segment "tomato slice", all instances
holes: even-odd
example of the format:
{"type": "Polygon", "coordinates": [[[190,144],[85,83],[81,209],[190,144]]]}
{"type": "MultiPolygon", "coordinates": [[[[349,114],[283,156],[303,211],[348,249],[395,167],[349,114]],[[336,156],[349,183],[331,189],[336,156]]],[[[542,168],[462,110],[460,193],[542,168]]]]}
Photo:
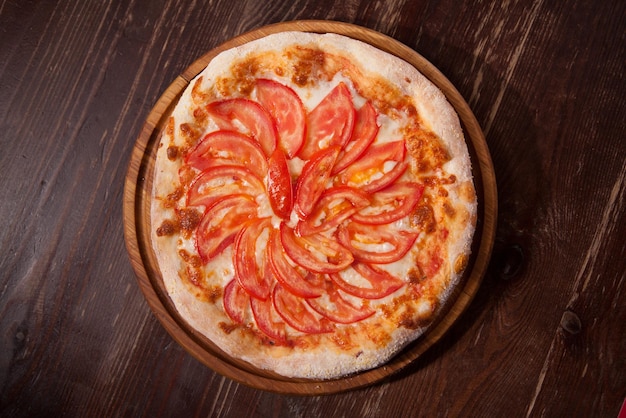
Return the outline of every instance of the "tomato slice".
{"type": "Polygon", "coordinates": [[[239,283],[251,297],[264,300],[269,297],[270,292],[273,281],[273,275],[266,257],[264,248],[262,252],[257,246],[257,240],[265,228],[271,227],[271,223],[270,218],[262,218],[249,223],[243,226],[235,237],[233,256],[233,263],[236,277],[239,283]]]}
{"type": "Polygon", "coordinates": [[[334,273],[329,275],[330,277],[337,286],[347,293],[365,299],[379,299],[389,295],[405,285],[403,281],[384,270],[369,264],[358,262],[354,262],[351,267],[362,277],[369,283],[370,287],[357,286],[348,282],[342,277],[340,273],[334,273]]]}
{"type": "Polygon", "coordinates": [[[357,111],[356,120],[352,137],[345,147],[345,151],[341,153],[333,169],[333,175],[338,173],[347,167],[360,157],[363,153],[375,139],[378,133],[379,129],[377,122],[377,113],[373,105],[368,101],[357,111]]]}
{"type": "Polygon", "coordinates": [[[277,312],[287,324],[299,331],[309,334],[317,334],[331,332],[334,330],[334,325],[325,318],[319,318],[309,309],[307,304],[304,299],[290,293],[284,288],[280,284],[276,284],[273,293],[273,298],[274,306],[277,312]]]}
{"type": "Polygon", "coordinates": [[[299,222],[296,227],[296,233],[301,236],[311,235],[317,233],[327,231],[336,227],[342,222],[347,219],[361,209],[369,205],[370,202],[368,196],[363,192],[356,189],[345,186],[339,186],[326,190],[322,195],[317,203],[313,212],[309,215],[307,219],[299,222]]]}
{"type": "Polygon", "coordinates": [[[354,162],[337,176],[340,183],[349,185],[354,187],[358,187],[367,192],[374,192],[380,190],[394,182],[403,174],[406,169],[408,164],[405,160],[406,150],[404,140],[390,142],[370,145],[360,158],[354,162]],[[390,170],[386,171],[386,163],[397,162],[390,170]]]}
{"type": "Polygon", "coordinates": [[[326,295],[322,297],[313,299],[307,299],[306,301],[311,308],[321,315],[335,322],[345,324],[349,324],[357,322],[372,316],[376,311],[365,304],[360,307],[355,306],[342,297],[332,281],[326,280],[326,295]]]}
{"type": "Polygon", "coordinates": [[[379,225],[392,223],[410,214],[414,209],[420,200],[425,186],[412,182],[397,182],[377,192],[372,195],[372,203],[369,207],[354,214],[351,218],[355,221],[364,224],[372,224],[379,225]]]}
{"type": "Polygon", "coordinates": [[[224,288],[223,299],[224,309],[227,315],[235,322],[239,324],[243,324],[247,322],[247,310],[250,305],[250,297],[238,283],[236,279],[232,279],[224,288]]]}
{"type": "Polygon", "coordinates": [[[250,299],[250,303],[255,321],[260,331],[276,343],[281,344],[287,343],[287,331],[285,323],[275,310],[272,297],[263,300],[252,298],[250,299]]]}
{"type": "Polygon", "coordinates": [[[346,268],[353,262],[354,258],[349,249],[343,246],[333,239],[328,238],[321,234],[316,234],[304,237],[297,237],[292,229],[282,223],[280,227],[280,236],[282,245],[287,255],[298,265],[309,271],[320,273],[329,273],[341,271],[346,268]]]}
{"type": "Polygon", "coordinates": [[[289,219],[293,205],[293,194],[292,181],[284,151],[277,147],[268,160],[267,185],[267,189],[270,203],[275,214],[280,217],[285,219],[289,219]]]}
{"type": "Polygon", "coordinates": [[[308,115],[307,120],[307,136],[302,149],[300,151],[298,156],[304,160],[308,160],[320,150],[335,145],[341,148],[347,143],[351,136],[353,131],[356,115],[356,111],[354,108],[351,94],[347,86],[343,82],[339,82],[308,115]]]}
{"type": "Polygon", "coordinates": [[[220,253],[234,241],[236,233],[238,232],[242,225],[256,217],[258,206],[252,197],[245,195],[233,195],[222,198],[207,209],[196,231],[196,246],[201,259],[206,263],[220,253]]]}
{"type": "Polygon", "coordinates": [[[277,141],[277,130],[269,113],[261,105],[254,101],[242,98],[234,98],[210,103],[206,108],[209,114],[221,129],[236,130],[251,136],[257,141],[263,150],[266,156],[270,156],[276,147],[277,141]]]}
{"type": "Polygon", "coordinates": [[[185,158],[185,162],[198,170],[203,171],[208,168],[220,165],[234,165],[246,167],[261,179],[267,174],[267,161],[262,149],[252,138],[248,136],[235,131],[220,130],[208,134],[200,140],[196,146],[190,151],[185,158]]]}
{"type": "Polygon", "coordinates": [[[258,101],[269,113],[273,117],[278,133],[278,145],[286,154],[289,159],[294,158],[302,146],[305,137],[306,125],[306,116],[303,104],[298,95],[289,87],[275,81],[266,79],[258,79],[256,85],[256,93],[258,101]]]}
{"type": "Polygon", "coordinates": [[[390,228],[386,225],[365,225],[354,222],[350,222],[347,226],[339,226],[337,235],[339,242],[349,250],[356,260],[378,264],[388,264],[399,260],[409,251],[419,234],[417,232],[399,231],[390,228]],[[380,248],[389,246],[393,247],[387,251],[376,251],[380,248]]]}
{"type": "Polygon", "coordinates": [[[304,166],[296,185],[296,194],[294,208],[299,216],[304,220],[313,209],[317,201],[327,187],[327,183],[330,177],[332,168],[341,149],[335,145],[319,152],[308,161],[304,166]]]}
{"type": "Polygon", "coordinates": [[[265,187],[262,181],[246,168],[233,165],[211,167],[200,173],[191,184],[187,194],[187,206],[197,206],[201,205],[208,206],[226,196],[237,194],[245,194],[254,197],[259,195],[265,192],[265,187]]]}
{"type": "Polygon", "coordinates": [[[304,275],[299,272],[297,268],[291,265],[283,248],[278,230],[271,230],[270,237],[268,243],[268,256],[270,264],[277,280],[290,292],[298,296],[306,298],[317,297],[322,294],[322,289],[316,286],[308,279],[308,275],[304,275]]]}

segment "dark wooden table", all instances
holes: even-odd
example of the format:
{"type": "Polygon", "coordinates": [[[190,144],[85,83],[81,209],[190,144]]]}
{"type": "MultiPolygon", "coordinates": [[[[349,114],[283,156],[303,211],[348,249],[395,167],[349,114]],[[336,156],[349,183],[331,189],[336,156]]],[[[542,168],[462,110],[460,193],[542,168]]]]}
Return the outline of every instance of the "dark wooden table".
{"type": "Polygon", "coordinates": [[[618,417],[626,392],[626,1],[397,1],[393,2],[310,0],[282,1],[4,1],[0,3],[0,416],[70,416],[397,417],[401,416],[526,417],[618,417]],[[271,23],[303,19],[326,19],[357,24],[391,36],[423,55],[450,79],[470,105],[484,131],[492,156],[498,183],[499,213],[495,247],[487,273],[473,303],[439,342],[401,372],[373,386],[334,395],[311,397],[291,396],[252,389],[216,374],[184,351],[159,324],[140,291],[124,245],[122,209],[124,182],[133,145],[151,108],[168,85],[199,56],[236,35],[271,23]]]}

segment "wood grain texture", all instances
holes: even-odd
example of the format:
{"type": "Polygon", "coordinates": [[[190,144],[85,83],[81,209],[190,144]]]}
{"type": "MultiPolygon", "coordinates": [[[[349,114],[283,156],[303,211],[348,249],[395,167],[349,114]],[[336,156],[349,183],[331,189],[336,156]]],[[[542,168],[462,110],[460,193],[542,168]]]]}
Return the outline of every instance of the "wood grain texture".
{"type": "Polygon", "coordinates": [[[0,0],[0,319],[0,415],[12,417],[51,416],[209,416],[307,417],[312,416],[378,417],[399,416],[616,417],[626,395],[626,303],[626,230],[624,200],[626,155],[625,126],[626,3],[615,0],[596,2],[577,0],[483,1],[350,1],[304,0],[265,2],[225,0],[21,1],[0,0]],[[373,386],[335,395],[307,397],[282,395],[252,389],[216,374],[193,358],[171,338],[151,312],[136,281],[123,240],[122,206],[125,175],[135,142],[152,107],[175,79],[203,53],[238,35],[269,24],[302,19],[329,19],[364,26],[396,39],[434,64],[465,98],[484,131],[498,180],[499,212],[494,252],[485,279],[468,309],[441,340],[398,374],[373,386]]]}

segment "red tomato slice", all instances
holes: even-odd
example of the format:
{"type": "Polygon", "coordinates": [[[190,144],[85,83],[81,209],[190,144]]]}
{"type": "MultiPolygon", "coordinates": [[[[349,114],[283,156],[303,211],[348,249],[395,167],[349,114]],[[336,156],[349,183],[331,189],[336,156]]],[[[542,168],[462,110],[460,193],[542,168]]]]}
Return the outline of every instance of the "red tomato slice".
{"type": "Polygon", "coordinates": [[[233,242],[236,234],[243,224],[256,217],[258,206],[252,197],[245,195],[233,195],[222,198],[207,209],[196,231],[196,246],[199,254],[205,263],[220,253],[233,242]]]}
{"type": "Polygon", "coordinates": [[[345,146],[345,151],[341,153],[333,169],[333,175],[338,173],[347,167],[360,157],[367,148],[374,140],[378,134],[379,128],[377,121],[377,113],[372,104],[368,100],[357,112],[356,121],[351,139],[345,146]]]}
{"type": "Polygon", "coordinates": [[[309,114],[307,120],[307,137],[301,150],[298,156],[304,160],[308,160],[320,150],[335,145],[341,148],[347,143],[351,136],[353,131],[356,116],[356,112],[353,105],[351,94],[345,83],[341,82],[334,88],[325,97],[309,114]]]}
{"type": "Polygon", "coordinates": [[[227,315],[236,323],[243,324],[247,322],[247,310],[250,305],[250,297],[238,283],[237,280],[233,279],[224,287],[223,299],[224,309],[227,315]]]}
{"type": "Polygon", "coordinates": [[[299,331],[309,334],[317,334],[331,332],[334,330],[334,326],[325,318],[320,318],[310,311],[304,299],[294,295],[289,292],[279,284],[274,287],[273,296],[274,306],[277,312],[287,324],[299,331]]]}
{"type": "Polygon", "coordinates": [[[241,287],[245,289],[248,294],[254,298],[264,300],[269,297],[270,292],[273,281],[273,277],[267,258],[264,253],[265,248],[260,255],[257,246],[257,239],[265,229],[271,227],[271,223],[270,218],[263,218],[249,223],[243,226],[236,236],[234,241],[233,262],[236,277],[241,287]]]}
{"type": "Polygon", "coordinates": [[[250,302],[254,318],[259,330],[275,342],[282,345],[287,343],[287,332],[285,323],[275,310],[272,297],[265,300],[261,300],[251,297],[250,302]]]}
{"type": "Polygon", "coordinates": [[[203,171],[208,168],[220,165],[234,165],[246,167],[261,179],[267,174],[267,161],[262,149],[253,139],[248,136],[234,131],[221,130],[207,134],[185,157],[185,162],[198,170],[203,171]]]}
{"type": "Polygon", "coordinates": [[[365,263],[355,262],[351,267],[360,275],[369,282],[370,286],[366,287],[356,286],[345,281],[339,273],[329,275],[335,284],[344,291],[349,294],[366,299],[379,299],[389,295],[403,286],[404,282],[386,271],[374,266],[365,263]]]}
{"type": "Polygon", "coordinates": [[[326,237],[320,234],[316,234],[305,237],[297,237],[291,228],[282,223],[280,227],[280,236],[282,245],[287,255],[299,266],[309,271],[320,273],[329,273],[341,271],[349,266],[353,262],[354,258],[349,250],[334,240],[326,237]]]}
{"type": "Polygon", "coordinates": [[[269,261],[276,278],[288,291],[298,296],[306,298],[317,297],[322,294],[322,290],[309,281],[306,276],[301,274],[296,267],[292,266],[289,262],[283,248],[278,230],[271,230],[268,246],[268,251],[269,261]]]}
{"type": "Polygon", "coordinates": [[[360,261],[377,264],[387,264],[400,260],[410,249],[419,234],[415,232],[399,231],[390,228],[386,225],[366,225],[352,222],[345,226],[339,226],[337,238],[341,244],[350,250],[355,259],[360,261]],[[390,251],[376,251],[365,249],[368,247],[378,247],[387,243],[393,247],[390,251]]]}
{"type": "Polygon", "coordinates": [[[201,205],[208,206],[226,196],[236,194],[245,194],[254,197],[259,195],[265,192],[265,187],[262,181],[246,168],[232,165],[222,166],[211,167],[199,174],[191,184],[187,194],[187,206],[197,206],[201,205]]]}
{"type": "Polygon", "coordinates": [[[266,79],[259,79],[256,85],[256,94],[259,102],[270,114],[273,118],[277,128],[278,134],[278,145],[286,154],[289,159],[294,158],[302,146],[305,137],[306,125],[306,116],[303,104],[298,95],[289,87],[275,81],[266,79]]]}
{"type": "Polygon", "coordinates": [[[277,141],[277,133],[276,128],[270,115],[260,104],[248,99],[236,98],[210,103],[207,107],[208,112],[221,129],[236,130],[242,126],[241,132],[252,136],[259,144],[263,150],[266,156],[270,156],[276,147],[277,141]],[[239,125],[233,122],[239,121],[239,125]]]}
{"type": "Polygon", "coordinates": [[[372,224],[379,225],[392,223],[410,214],[416,206],[421,198],[424,188],[421,184],[410,182],[397,182],[373,194],[371,206],[353,215],[352,219],[356,222],[364,224],[372,224]]]}
{"type": "Polygon", "coordinates": [[[347,301],[341,296],[339,291],[335,287],[332,281],[326,281],[326,296],[318,298],[306,300],[310,307],[321,315],[337,323],[348,324],[360,321],[369,317],[375,313],[375,310],[367,306],[356,307],[347,301]]]}
{"type": "Polygon", "coordinates": [[[300,221],[296,227],[296,233],[301,236],[311,235],[317,233],[327,231],[336,227],[345,220],[370,203],[368,196],[364,192],[345,186],[339,186],[326,190],[322,195],[316,205],[314,211],[310,214],[306,220],[300,221]]]}
{"type": "Polygon", "coordinates": [[[353,163],[338,175],[338,179],[340,183],[360,188],[369,193],[380,190],[397,180],[405,171],[408,164],[404,159],[406,154],[405,142],[402,140],[390,142],[370,145],[360,158],[353,163]],[[396,162],[395,166],[390,170],[385,173],[385,162],[396,162]]]}
{"type": "Polygon", "coordinates": [[[285,154],[282,149],[276,148],[268,160],[267,185],[268,194],[271,206],[275,214],[280,217],[285,219],[289,219],[293,205],[293,191],[291,177],[289,171],[285,154]]]}
{"type": "Polygon", "coordinates": [[[310,159],[304,166],[296,185],[296,194],[294,208],[299,216],[304,220],[313,209],[317,201],[326,188],[331,172],[333,166],[339,153],[340,147],[333,146],[319,152],[310,159]]]}

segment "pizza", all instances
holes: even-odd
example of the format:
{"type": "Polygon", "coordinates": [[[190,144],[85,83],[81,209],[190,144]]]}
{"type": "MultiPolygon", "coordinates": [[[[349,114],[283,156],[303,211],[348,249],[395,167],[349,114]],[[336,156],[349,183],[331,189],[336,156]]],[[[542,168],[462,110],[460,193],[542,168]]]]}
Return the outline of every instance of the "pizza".
{"type": "Polygon", "coordinates": [[[381,366],[427,331],[445,313],[444,306],[459,285],[468,262],[476,220],[477,203],[468,150],[457,114],[439,89],[408,63],[365,43],[341,35],[282,31],[221,52],[188,84],[164,126],[157,151],[151,199],[151,239],[165,290],[182,319],[227,355],[264,370],[289,378],[334,379],[381,366]]]}

